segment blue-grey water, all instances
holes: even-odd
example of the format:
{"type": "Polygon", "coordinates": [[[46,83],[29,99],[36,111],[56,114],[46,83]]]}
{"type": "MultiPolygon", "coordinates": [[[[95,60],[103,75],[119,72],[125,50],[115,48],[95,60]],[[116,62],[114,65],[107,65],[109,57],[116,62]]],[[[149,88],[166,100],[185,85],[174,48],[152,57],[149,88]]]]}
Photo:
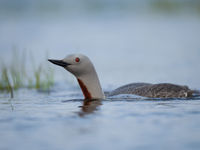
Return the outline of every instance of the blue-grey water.
{"type": "MultiPolygon", "coordinates": [[[[62,17],[61,14],[47,15],[38,11],[36,16],[32,14],[34,9],[29,8],[22,16],[9,14],[0,15],[0,62],[8,63],[16,60],[12,55],[14,49],[18,52],[25,50],[32,53],[35,57],[34,64],[36,65],[46,61],[46,50],[48,53],[48,58],[60,59],[71,53],[82,53],[88,55],[93,62],[97,70],[102,86],[105,91],[110,91],[121,85],[133,82],[148,82],[152,83],[169,82],[183,85],[187,85],[192,89],[200,90],[200,23],[199,14],[192,13],[158,14],[145,12],[145,13],[123,13],[109,12],[97,15],[90,12],[84,16],[80,11],[73,14],[63,13],[62,17]]],[[[104,149],[115,150],[121,150],[146,149],[150,150],[159,149],[166,150],[170,149],[179,150],[200,150],[200,97],[185,99],[148,99],[132,95],[122,95],[114,97],[110,97],[104,100],[88,101],[83,101],[83,97],[76,80],[62,68],[49,64],[55,71],[55,86],[51,88],[50,93],[46,93],[34,90],[22,89],[14,92],[14,98],[10,99],[8,94],[4,93],[0,93],[0,150],[55,150],[100,150],[104,149]]],[[[34,60],[29,57],[25,59],[29,72],[33,71],[29,62],[34,60]]],[[[7,9],[3,10],[7,13],[7,9]]]]}
{"type": "Polygon", "coordinates": [[[145,99],[135,96],[122,95],[117,97],[104,100],[89,101],[84,103],[81,98],[80,91],[76,88],[65,88],[57,90],[55,89],[49,94],[39,93],[35,91],[25,90],[20,90],[15,99],[1,98],[0,105],[0,142],[0,149],[4,150],[19,149],[17,150],[26,149],[32,150],[39,149],[43,150],[64,149],[82,150],[121,149],[179,149],[183,150],[194,149],[198,150],[200,146],[200,98],[176,100],[163,100],[145,99]]]}

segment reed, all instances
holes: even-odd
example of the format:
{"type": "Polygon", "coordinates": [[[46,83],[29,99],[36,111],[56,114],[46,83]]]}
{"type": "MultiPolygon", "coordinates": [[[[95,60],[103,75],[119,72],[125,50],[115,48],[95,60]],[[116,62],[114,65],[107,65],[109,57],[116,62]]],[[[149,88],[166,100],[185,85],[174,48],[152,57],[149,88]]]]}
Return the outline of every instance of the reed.
{"type": "MultiPolygon", "coordinates": [[[[20,54],[15,51],[14,50],[13,55],[14,60],[9,63],[2,62],[1,64],[0,71],[0,92],[6,92],[10,93],[12,99],[14,96],[14,91],[15,91],[21,88],[34,89],[45,92],[50,92],[50,87],[54,86],[54,70],[46,63],[48,62],[42,63],[41,63],[37,66],[36,67],[33,60],[29,62],[33,69],[31,71],[27,70],[26,61],[24,58],[26,58],[25,53],[20,54]],[[9,64],[7,65],[2,65],[4,64],[9,64]]],[[[33,57],[31,53],[31,57],[33,57]]]]}
{"type": "Polygon", "coordinates": [[[13,91],[13,87],[11,85],[9,78],[7,69],[4,67],[2,70],[0,82],[0,90],[2,91],[6,91],[10,93],[12,99],[14,96],[13,91]]]}

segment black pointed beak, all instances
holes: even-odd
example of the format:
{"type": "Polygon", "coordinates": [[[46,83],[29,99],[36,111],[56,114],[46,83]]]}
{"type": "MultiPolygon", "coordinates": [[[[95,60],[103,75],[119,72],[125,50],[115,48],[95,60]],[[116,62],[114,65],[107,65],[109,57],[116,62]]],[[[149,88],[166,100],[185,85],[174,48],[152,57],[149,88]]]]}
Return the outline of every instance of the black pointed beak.
{"type": "Polygon", "coordinates": [[[62,60],[57,60],[49,59],[47,60],[54,64],[60,66],[65,67],[71,64],[65,62],[62,60]]]}

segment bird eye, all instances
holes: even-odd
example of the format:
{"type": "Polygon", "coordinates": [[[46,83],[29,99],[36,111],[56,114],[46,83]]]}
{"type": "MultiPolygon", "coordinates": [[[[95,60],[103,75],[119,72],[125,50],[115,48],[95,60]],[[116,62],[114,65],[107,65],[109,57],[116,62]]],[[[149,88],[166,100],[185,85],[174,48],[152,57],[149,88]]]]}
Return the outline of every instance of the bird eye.
{"type": "Polygon", "coordinates": [[[80,62],[80,58],[76,57],[75,60],[76,62],[80,62]]]}

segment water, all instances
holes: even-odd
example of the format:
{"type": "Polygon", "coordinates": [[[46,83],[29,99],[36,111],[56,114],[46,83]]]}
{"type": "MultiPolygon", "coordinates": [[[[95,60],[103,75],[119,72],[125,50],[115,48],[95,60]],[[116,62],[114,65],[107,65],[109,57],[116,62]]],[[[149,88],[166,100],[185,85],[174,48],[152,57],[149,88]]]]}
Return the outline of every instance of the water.
{"type": "Polygon", "coordinates": [[[24,89],[20,90],[14,99],[5,98],[1,98],[0,105],[0,134],[0,149],[4,150],[17,149],[28,149],[32,150],[39,149],[76,149],[74,150],[110,149],[180,149],[184,150],[189,149],[199,149],[200,145],[200,119],[200,98],[176,100],[163,100],[145,99],[135,96],[124,95],[104,100],[99,100],[83,102],[79,89],[75,88],[66,88],[62,90],[55,88],[50,94],[37,92],[24,89]]]}
{"type": "MultiPolygon", "coordinates": [[[[133,13],[128,14],[108,12],[97,16],[90,12],[86,16],[77,11],[74,15],[63,13],[63,16],[57,15],[46,15],[37,13],[38,16],[30,15],[29,11],[22,16],[13,17],[4,15],[0,15],[0,58],[6,62],[10,62],[13,47],[17,48],[17,52],[25,49],[35,55],[35,64],[40,63],[46,60],[45,51],[49,51],[49,58],[62,58],[66,55],[72,53],[83,53],[89,56],[96,67],[102,86],[105,91],[109,91],[127,83],[136,82],[148,82],[153,83],[168,82],[186,85],[193,89],[200,89],[200,62],[200,47],[199,43],[200,35],[200,22],[199,15],[195,14],[182,14],[170,15],[142,13],[133,13]]],[[[13,94],[16,96],[11,100],[8,95],[4,93],[0,93],[0,150],[22,150],[26,149],[33,150],[51,150],[55,149],[62,150],[66,149],[73,150],[92,150],[111,149],[118,150],[125,149],[129,150],[136,149],[176,149],[187,150],[189,149],[200,150],[200,97],[188,99],[148,99],[136,96],[122,95],[114,97],[110,97],[104,100],[84,102],[82,94],[75,79],[63,69],[53,65],[55,69],[56,79],[56,84],[51,90],[49,94],[33,90],[21,89],[13,94]]],[[[31,72],[33,68],[28,68],[31,72]]]]}

